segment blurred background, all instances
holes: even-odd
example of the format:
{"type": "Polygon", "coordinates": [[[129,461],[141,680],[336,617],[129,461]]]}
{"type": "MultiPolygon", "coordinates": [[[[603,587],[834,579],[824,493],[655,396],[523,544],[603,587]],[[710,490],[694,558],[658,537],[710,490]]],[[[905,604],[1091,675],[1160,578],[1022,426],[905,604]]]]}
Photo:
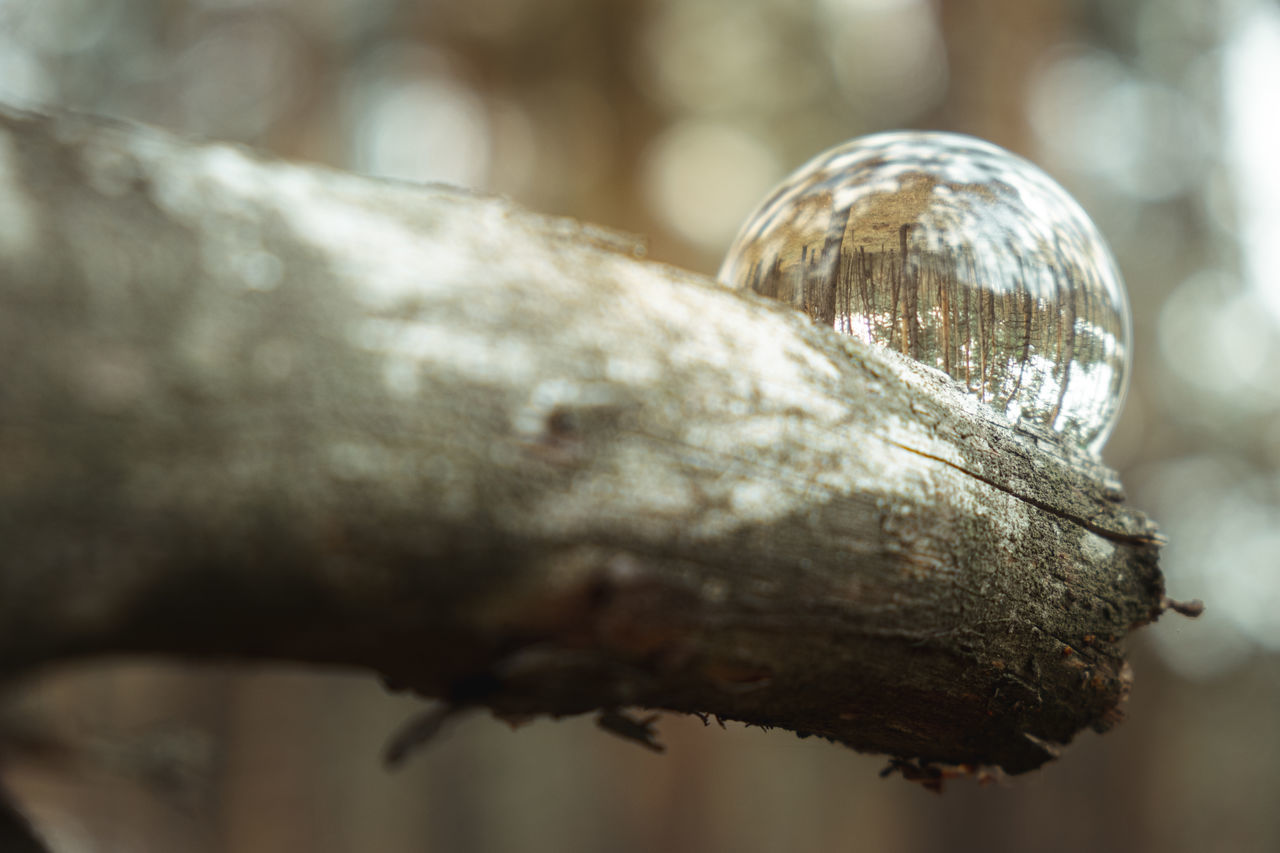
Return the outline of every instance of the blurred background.
{"type": "Polygon", "coordinates": [[[1136,368],[1123,418],[1103,455],[1170,539],[1162,560],[1174,598],[1204,598],[1209,610],[1196,623],[1170,615],[1131,643],[1136,679],[1127,722],[1105,737],[1085,735],[1055,765],[992,787],[953,782],[943,797],[877,774],[884,760],[774,732],[666,716],[659,727],[669,752],[660,757],[603,734],[586,720],[534,723],[515,732],[483,715],[462,720],[404,770],[391,775],[378,762],[386,737],[420,706],[360,674],[110,664],[51,673],[5,704],[6,726],[27,733],[23,752],[0,757],[6,783],[19,793],[58,851],[776,851],[1280,851],[1280,246],[1280,6],[1266,0],[311,0],[0,0],[0,101],[59,105],[266,148],[283,156],[404,180],[449,182],[504,194],[529,207],[647,235],[650,257],[712,275],[743,218],[784,175],[823,149],[859,134],[900,127],[972,132],[1034,160],[1074,193],[1110,240],[1130,288],[1136,338],[1136,368]]]}

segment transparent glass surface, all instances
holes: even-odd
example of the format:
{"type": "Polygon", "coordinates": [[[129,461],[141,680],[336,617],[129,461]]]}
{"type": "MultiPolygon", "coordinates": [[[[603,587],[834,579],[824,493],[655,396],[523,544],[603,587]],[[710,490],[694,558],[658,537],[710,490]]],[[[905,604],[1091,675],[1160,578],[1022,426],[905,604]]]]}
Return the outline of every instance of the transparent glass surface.
{"type": "Polygon", "coordinates": [[[871,343],[886,346],[948,373],[979,399],[1004,412],[1013,421],[1034,422],[1098,452],[1117,420],[1129,373],[1131,322],[1123,284],[1109,249],[1091,220],[1064,190],[1034,165],[996,146],[971,137],[938,132],[895,132],[859,138],[823,153],[786,179],[748,220],[720,268],[721,281],[791,303],[822,324],[871,343]]]}

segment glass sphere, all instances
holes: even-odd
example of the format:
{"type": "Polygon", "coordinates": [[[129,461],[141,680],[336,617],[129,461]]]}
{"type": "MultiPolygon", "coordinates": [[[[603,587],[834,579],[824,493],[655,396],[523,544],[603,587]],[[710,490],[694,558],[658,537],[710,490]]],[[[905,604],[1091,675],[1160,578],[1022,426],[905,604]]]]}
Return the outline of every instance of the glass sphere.
{"type": "Polygon", "coordinates": [[[1015,422],[1033,422],[1098,452],[1115,424],[1124,395],[1129,371],[1131,322],[1124,286],[1111,253],[1091,220],[1063,189],[1033,164],[992,144],[964,135],[935,132],[891,132],[856,139],[823,153],[788,177],[746,222],[718,273],[722,281],[791,303],[822,325],[904,354],[943,371],[1015,422]]]}

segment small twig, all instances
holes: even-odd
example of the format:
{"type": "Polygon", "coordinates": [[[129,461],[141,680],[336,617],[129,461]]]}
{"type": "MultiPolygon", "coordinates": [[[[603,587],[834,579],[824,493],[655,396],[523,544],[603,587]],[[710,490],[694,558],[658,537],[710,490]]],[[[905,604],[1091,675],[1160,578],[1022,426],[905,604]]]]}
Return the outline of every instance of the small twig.
{"type": "Polygon", "coordinates": [[[1165,596],[1162,601],[1162,608],[1165,610],[1171,610],[1184,616],[1190,618],[1196,618],[1203,614],[1205,607],[1204,603],[1198,599],[1194,599],[1187,601],[1179,601],[1165,596]]]}
{"type": "Polygon", "coordinates": [[[401,767],[409,756],[423,747],[438,735],[446,721],[460,710],[457,706],[442,702],[428,710],[413,717],[399,728],[390,740],[384,750],[383,760],[386,767],[393,770],[401,767]]]}
{"type": "Polygon", "coordinates": [[[665,747],[656,739],[657,733],[653,726],[660,715],[654,714],[641,718],[637,718],[617,709],[609,709],[600,712],[596,719],[597,725],[602,729],[623,738],[639,744],[657,753],[664,753],[665,747]]]}

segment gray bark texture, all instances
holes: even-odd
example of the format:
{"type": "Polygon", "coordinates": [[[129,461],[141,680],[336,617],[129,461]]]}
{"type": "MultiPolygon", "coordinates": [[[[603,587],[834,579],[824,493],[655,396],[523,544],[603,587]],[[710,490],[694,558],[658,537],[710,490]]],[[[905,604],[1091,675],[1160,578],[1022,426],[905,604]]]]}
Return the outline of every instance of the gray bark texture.
{"type": "Polygon", "coordinates": [[[814,735],[895,757],[907,775],[937,777],[943,765],[993,766],[1017,773],[1040,766],[1084,727],[1104,730],[1116,721],[1130,680],[1120,641],[1167,609],[1154,525],[1126,504],[1112,475],[1081,452],[1012,426],[937,372],[815,326],[793,309],[642,258],[634,240],[455,189],[375,181],[96,119],[0,111],[0,681],[70,658],[121,654],[356,665],[453,707],[487,707],[503,718],[570,714],[634,706],[710,715],[814,735]]]}

